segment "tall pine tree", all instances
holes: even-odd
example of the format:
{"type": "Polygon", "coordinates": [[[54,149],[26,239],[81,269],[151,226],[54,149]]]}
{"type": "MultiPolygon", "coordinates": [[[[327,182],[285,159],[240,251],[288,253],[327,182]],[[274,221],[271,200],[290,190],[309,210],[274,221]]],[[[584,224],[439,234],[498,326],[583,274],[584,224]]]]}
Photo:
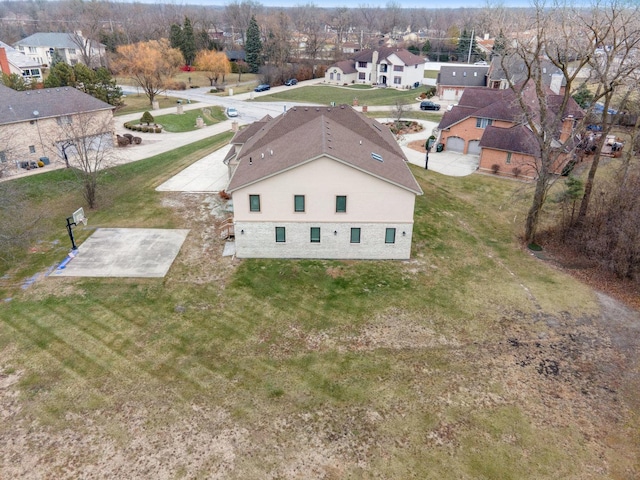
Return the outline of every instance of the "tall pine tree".
{"type": "Polygon", "coordinates": [[[195,59],[196,55],[196,46],[195,37],[192,25],[190,19],[187,17],[185,17],[184,23],[182,31],[182,41],[180,49],[182,52],[185,59],[185,63],[188,65],[192,65],[195,59]]]}
{"type": "Polygon", "coordinates": [[[260,34],[260,30],[254,15],[252,16],[246,32],[246,42],[245,47],[246,61],[249,66],[252,73],[258,73],[260,67],[263,63],[263,59],[262,52],[263,48],[260,34]]]}

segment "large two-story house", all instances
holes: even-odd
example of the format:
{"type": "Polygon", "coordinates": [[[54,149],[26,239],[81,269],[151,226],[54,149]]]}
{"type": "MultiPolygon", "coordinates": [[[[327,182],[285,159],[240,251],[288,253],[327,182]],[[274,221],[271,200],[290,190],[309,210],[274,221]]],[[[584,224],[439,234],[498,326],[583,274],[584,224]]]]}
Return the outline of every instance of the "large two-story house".
{"type": "Polygon", "coordinates": [[[16,91],[0,84],[0,163],[10,167],[2,170],[11,173],[12,168],[29,167],[44,158],[51,162],[64,161],[65,152],[72,152],[66,148],[74,148],[70,141],[70,134],[80,134],[87,138],[94,138],[103,145],[114,145],[115,131],[113,120],[113,106],[71,87],[50,88],[22,91],[16,91]]]}
{"type": "Polygon", "coordinates": [[[79,62],[91,67],[102,66],[106,51],[106,47],[100,43],[84,37],[81,32],[66,33],[40,32],[29,36],[15,43],[13,47],[24,53],[32,60],[42,66],[47,67],[51,64],[56,55],[64,62],[72,66],[79,62]]]}
{"type": "Polygon", "coordinates": [[[236,253],[239,258],[405,259],[410,258],[415,197],[423,194],[408,166],[406,158],[388,128],[345,105],[334,107],[318,107],[298,106],[275,118],[268,117],[237,133],[232,151],[225,161],[230,167],[231,177],[226,192],[232,195],[236,253]]]}
{"type": "Polygon", "coordinates": [[[43,79],[42,70],[39,63],[27,57],[24,53],[17,50],[5,43],[0,41],[0,72],[7,75],[17,74],[28,83],[35,82],[42,82],[43,79]]]}
{"type": "MultiPolygon", "coordinates": [[[[440,143],[444,143],[446,150],[479,156],[479,169],[486,171],[498,171],[503,174],[534,178],[536,174],[536,166],[541,156],[538,140],[525,120],[525,116],[515,92],[511,89],[467,88],[462,95],[458,104],[444,114],[438,126],[440,130],[440,143]]],[[[555,134],[553,145],[557,148],[565,151],[560,153],[554,169],[559,172],[566,162],[569,151],[565,148],[572,142],[566,142],[575,135],[575,126],[584,114],[578,104],[570,97],[565,108],[561,109],[563,96],[548,90],[546,95],[547,103],[546,116],[550,118],[561,115],[557,122],[558,130],[555,134]]],[[[541,116],[534,111],[538,107],[537,94],[531,83],[521,86],[524,103],[531,111],[527,112],[529,117],[535,118],[541,116]]]]}
{"type": "Polygon", "coordinates": [[[375,49],[367,49],[356,53],[351,59],[339,62],[329,67],[325,73],[325,82],[329,84],[341,85],[348,84],[364,84],[393,87],[401,89],[412,88],[422,83],[424,76],[424,68],[425,60],[421,57],[414,54],[405,49],[392,47],[380,47],[375,49]]]}

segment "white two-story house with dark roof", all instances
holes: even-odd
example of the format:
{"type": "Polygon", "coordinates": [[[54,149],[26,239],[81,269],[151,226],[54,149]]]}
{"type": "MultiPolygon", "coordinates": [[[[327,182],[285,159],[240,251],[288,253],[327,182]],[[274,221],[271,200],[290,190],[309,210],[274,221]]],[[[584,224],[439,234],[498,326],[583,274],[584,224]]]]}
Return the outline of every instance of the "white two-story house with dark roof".
{"type": "Polygon", "coordinates": [[[340,85],[347,84],[365,84],[394,87],[399,89],[414,88],[422,83],[424,76],[424,68],[425,60],[421,57],[414,54],[405,49],[390,47],[381,47],[374,49],[367,49],[356,53],[351,59],[339,62],[329,67],[325,74],[325,83],[340,85]]]}
{"type": "Polygon", "coordinates": [[[0,72],[7,75],[17,74],[28,83],[35,82],[43,82],[42,70],[39,63],[27,57],[24,53],[17,50],[5,43],[0,41],[0,72]]]}
{"type": "Polygon", "coordinates": [[[236,254],[240,258],[409,259],[411,251],[415,197],[423,193],[408,167],[406,158],[388,128],[345,105],[335,107],[314,107],[298,106],[275,118],[265,118],[252,130],[249,139],[243,131],[235,135],[245,143],[236,142],[227,163],[234,166],[226,192],[232,195],[236,254]]]}
{"type": "Polygon", "coordinates": [[[102,67],[107,48],[102,44],[82,36],[81,32],[66,33],[46,32],[40,32],[29,36],[15,43],[14,47],[42,66],[49,67],[56,53],[57,53],[64,62],[72,66],[78,63],[82,63],[90,67],[102,67]]]}

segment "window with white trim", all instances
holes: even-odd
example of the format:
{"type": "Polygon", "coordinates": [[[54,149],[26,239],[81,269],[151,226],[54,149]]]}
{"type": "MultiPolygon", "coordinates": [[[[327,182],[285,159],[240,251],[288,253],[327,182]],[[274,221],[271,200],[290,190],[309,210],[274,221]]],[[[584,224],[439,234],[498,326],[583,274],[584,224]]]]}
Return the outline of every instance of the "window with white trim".
{"type": "Polygon", "coordinates": [[[484,118],[477,118],[476,123],[476,127],[479,128],[485,128],[488,126],[492,125],[492,119],[484,118]]]}

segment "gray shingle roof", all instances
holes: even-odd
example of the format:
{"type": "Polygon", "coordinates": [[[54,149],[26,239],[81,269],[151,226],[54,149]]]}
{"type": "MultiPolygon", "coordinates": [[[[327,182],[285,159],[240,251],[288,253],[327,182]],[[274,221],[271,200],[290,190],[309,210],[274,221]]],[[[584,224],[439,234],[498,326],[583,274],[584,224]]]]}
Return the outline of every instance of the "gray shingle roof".
{"type": "Polygon", "coordinates": [[[77,44],[72,41],[73,34],[67,33],[61,33],[39,32],[31,35],[15,43],[14,46],[20,46],[29,47],[27,46],[40,47],[62,48],[71,49],[78,48],[77,44]]]}
{"type": "Polygon", "coordinates": [[[377,51],[379,55],[378,62],[379,62],[389,57],[394,54],[398,56],[403,61],[405,65],[417,65],[424,64],[425,60],[421,57],[414,54],[405,49],[394,47],[380,47],[376,49],[369,49],[356,53],[352,59],[356,62],[372,62],[373,56],[373,52],[377,51]]]}
{"type": "Polygon", "coordinates": [[[487,85],[487,73],[489,66],[458,65],[456,66],[442,66],[438,75],[437,83],[442,86],[477,87],[483,87],[487,85]]]}
{"type": "Polygon", "coordinates": [[[87,113],[113,109],[113,106],[71,87],[52,88],[23,91],[16,91],[0,84],[0,125],[26,121],[35,119],[34,111],[38,112],[37,118],[46,118],[83,113],[87,113]]]}
{"type": "Polygon", "coordinates": [[[248,140],[242,149],[238,166],[231,179],[227,191],[231,192],[296,167],[323,156],[327,156],[363,172],[393,184],[417,194],[423,194],[410,170],[405,156],[388,128],[345,105],[335,107],[313,107],[299,106],[291,108],[285,113],[268,122],[248,140]],[[372,153],[382,157],[383,162],[372,158],[372,153]]]}
{"type": "Polygon", "coordinates": [[[4,48],[7,56],[8,61],[15,66],[21,69],[40,68],[40,64],[31,59],[26,55],[24,53],[17,50],[5,43],[0,41],[0,48],[4,48]]]}

